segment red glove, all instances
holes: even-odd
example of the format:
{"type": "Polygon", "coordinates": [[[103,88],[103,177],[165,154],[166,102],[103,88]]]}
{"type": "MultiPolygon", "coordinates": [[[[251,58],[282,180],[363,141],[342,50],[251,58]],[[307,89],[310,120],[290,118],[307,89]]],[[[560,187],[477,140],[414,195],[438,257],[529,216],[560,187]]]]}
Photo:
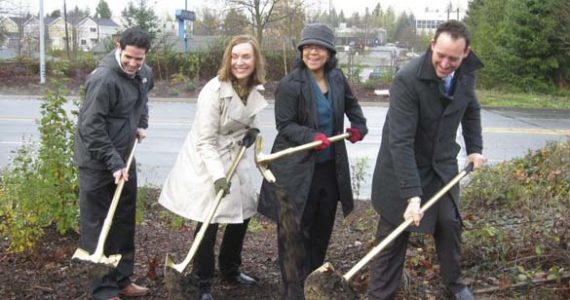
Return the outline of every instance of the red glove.
{"type": "Polygon", "coordinates": [[[318,133],[314,138],[313,141],[319,141],[323,142],[319,145],[315,147],[315,150],[318,151],[325,149],[330,146],[330,141],[326,135],[322,133],[318,133]]]}
{"type": "Polygon", "coordinates": [[[346,129],[346,131],[351,135],[347,138],[351,143],[355,143],[361,140],[362,138],[362,134],[361,136],[360,130],[354,127],[351,127],[346,129]]]}

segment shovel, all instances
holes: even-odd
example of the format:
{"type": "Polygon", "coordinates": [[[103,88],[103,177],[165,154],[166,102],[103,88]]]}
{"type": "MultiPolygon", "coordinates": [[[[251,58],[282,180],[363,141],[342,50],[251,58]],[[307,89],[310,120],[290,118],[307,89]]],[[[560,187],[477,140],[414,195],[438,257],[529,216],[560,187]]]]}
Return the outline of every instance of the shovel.
{"type": "MultiPolygon", "coordinates": [[[[112,199],[109,209],[105,218],[101,232],[99,236],[96,248],[93,254],[91,254],[86,250],[79,248],[76,250],[72,257],[72,263],[82,263],[86,262],[91,263],[101,268],[96,268],[98,273],[104,273],[113,269],[116,268],[119,263],[121,258],[121,254],[114,254],[107,256],[104,255],[104,248],[106,240],[112,224],[114,215],[120,199],[121,193],[125,184],[125,180],[121,178],[117,186],[112,199]]],[[[135,141],[127,161],[126,169],[130,171],[130,166],[133,159],[136,147],[138,143],[138,137],[135,141]]]]}
{"type": "MultiPolygon", "coordinates": [[[[288,148],[274,153],[268,154],[262,154],[263,146],[263,139],[261,136],[257,136],[255,143],[255,162],[257,167],[263,176],[268,182],[273,183],[277,180],[276,179],[272,172],[269,170],[268,166],[270,162],[296,153],[301,151],[310,150],[322,144],[322,141],[315,141],[294,147],[288,148]]],[[[331,143],[343,140],[349,137],[351,135],[348,133],[345,133],[334,136],[328,138],[331,143]]]]}
{"type": "MultiPolygon", "coordinates": [[[[305,296],[307,300],[326,299],[355,299],[356,296],[346,296],[349,295],[357,295],[353,290],[352,292],[349,284],[351,278],[359,271],[373,258],[409,226],[413,223],[413,219],[409,218],[392,231],[387,237],[370,251],[353,267],[344,275],[338,274],[330,263],[326,263],[314,271],[307,277],[305,285],[305,296]],[[332,286],[330,282],[336,283],[332,286]]],[[[428,200],[420,209],[423,214],[432,206],[459,181],[473,170],[473,163],[469,163],[466,167],[437,193],[428,200]]]]}
{"type": "MultiPolygon", "coordinates": [[[[220,190],[217,194],[210,208],[206,217],[192,244],[190,249],[182,263],[176,264],[170,254],[166,254],[164,271],[165,275],[165,281],[170,299],[186,299],[185,294],[189,294],[184,289],[184,280],[191,280],[190,285],[192,284],[192,278],[183,278],[185,270],[192,260],[198,249],[210,223],[220,203],[224,196],[224,191],[220,190]]],[[[244,137],[238,154],[234,159],[227,173],[227,178],[229,182],[234,174],[236,169],[244,154],[247,148],[253,144],[260,131],[256,128],[251,128],[244,137]]]]}

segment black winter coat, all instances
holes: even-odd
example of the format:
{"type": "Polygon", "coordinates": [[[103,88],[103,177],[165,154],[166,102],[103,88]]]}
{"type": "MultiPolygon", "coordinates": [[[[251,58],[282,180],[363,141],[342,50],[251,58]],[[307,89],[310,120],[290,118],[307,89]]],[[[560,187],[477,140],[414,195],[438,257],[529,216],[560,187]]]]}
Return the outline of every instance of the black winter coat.
{"type": "MultiPolygon", "coordinates": [[[[278,132],[271,153],[312,142],[315,135],[319,133],[315,98],[311,85],[309,71],[302,67],[296,68],[279,82],[275,98],[275,117],[278,132]]],[[[269,167],[277,179],[277,183],[285,189],[294,204],[297,219],[301,218],[308,196],[313,175],[316,158],[315,151],[304,151],[272,162],[269,167]]],[[[344,115],[346,114],[352,126],[359,129],[363,138],[368,131],[361,107],[352,92],[344,74],[338,69],[333,69],[328,73],[333,99],[333,136],[344,132],[344,115]]],[[[330,144],[333,148],[340,199],[344,214],[348,214],[354,209],[354,203],[350,181],[349,162],[344,141],[330,144]]],[[[258,211],[274,221],[278,221],[279,203],[274,191],[274,185],[264,180],[261,190],[258,211]]]]}
{"type": "MultiPolygon", "coordinates": [[[[373,177],[371,201],[376,211],[391,224],[398,225],[404,221],[402,216],[407,205],[407,199],[416,196],[421,196],[423,205],[445,183],[454,177],[458,172],[457,155],[461,148],[456,142],[456,134],[461,123],[467,154],[482,152],[482,143],[480,107],[475,94],[475,70],[484,66],[472,51],[463,61],[460,67],[455,72],[453,85],[455,89],[450,98],[443,93],[443,81],[437,77],[431,61],[431,50],[404,65],[396,75],[390,89],[390,103],[383,129],[381,145],[373,177]]],[[[424,232],[433,232],[436,218],[434,206],[425,214],[419,227],[412,229],[424,232]]],[[[457,209],[459,208],[459,187],[457,184],[450,192],[457,209]]]]}
{"type": "Polygon", "coordinates": [[[144,65],[133,78],[121,69],[113,51],[105,56],[100,62],[98,67],[89,75],[86,83],[84,100],[80,109],[75,140],[76,145],[75,162],[80,167],[93,169],[106,170],[113,172],[126,166],[126,159],[135,139],[137,128],[148,128],[148,92],[153,86],[153,79],[152,72],[148,66],[144,65]]]}

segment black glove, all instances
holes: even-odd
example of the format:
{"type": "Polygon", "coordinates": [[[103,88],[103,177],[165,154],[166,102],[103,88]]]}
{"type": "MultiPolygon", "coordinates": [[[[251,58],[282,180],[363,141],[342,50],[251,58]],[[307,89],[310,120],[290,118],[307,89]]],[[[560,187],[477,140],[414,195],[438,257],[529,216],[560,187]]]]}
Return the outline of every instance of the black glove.
{"type": "Polygon", "coordinates": [[[257,136],[260,132],[261,131],[257,128],[249,128],[247,132],[245,134],[242,140],[242,145],[248,148],[255,142],[257,136]]]}
{"type": "Polygon", "coordinates": [[[224,192],[222,197],[223,197],[230,193],[230,184],[227,180],[226,177],[221,177],[223,178],[217,179],[214,183],[216,196],[218,194],[220,190],[223,190],[224,192]]]}

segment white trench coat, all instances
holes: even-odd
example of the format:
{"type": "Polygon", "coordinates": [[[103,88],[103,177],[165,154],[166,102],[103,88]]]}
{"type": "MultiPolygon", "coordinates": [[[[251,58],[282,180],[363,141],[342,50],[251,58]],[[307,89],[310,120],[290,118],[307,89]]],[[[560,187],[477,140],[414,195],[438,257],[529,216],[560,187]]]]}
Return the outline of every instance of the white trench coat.
{"type": "MultiPolygon", "coordinates": [[[[201,91],[198,98],[196,115],[191,129],[180,151],[175,164],[164,183],[159,199],[159,203],[169,210],[183,217],[200,222],[204,221],[215,198],[214,181],[225,176],[233,160],[237,155],[241,146],[240,142],[248,128],[255,127],[255,116],[268,104],[262,95],[255,89],[251,91],[245,106],[229,82],[221,81],[216,77],[208,82],[201,91]]],[[[250,171],[254,166],[253,157],[248,156],[246,152],[239,164],[231,181],[230,193],[223,198],[211,223],[242,223],[244,219],[250,218],[256,213],[257,203],[256,190],[253,185],[250,176],[250,171]]]]}

